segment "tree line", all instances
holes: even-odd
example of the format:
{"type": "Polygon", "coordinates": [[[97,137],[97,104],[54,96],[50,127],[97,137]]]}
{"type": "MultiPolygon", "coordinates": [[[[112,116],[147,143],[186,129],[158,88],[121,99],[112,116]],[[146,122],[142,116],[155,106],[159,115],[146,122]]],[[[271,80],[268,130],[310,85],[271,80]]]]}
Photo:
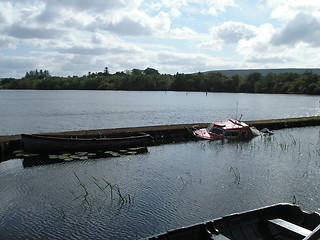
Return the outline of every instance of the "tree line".
{"type": "Polygon", "coordinates": [[[110,74],[107,67],[102,72],[88,73],[80,77],[76,76],[61,77],[55,76],[51,76],[48,70],[38,70],[27,72],[25,76],[21,79],[9,78],[2,79],[0,82],[0,89],[27,89],[50,90],[129,90],[152,91],[191,91],[214,92],[248,93],[299,94],[303,94],[320,95],[320,76],[311,72],[306,72],[303,74],[294,73],[290,72],[277,74],[271,73],[264,75],[257,72],[251,73],[245,76],[235,75],[229,77],[218,72],[199,73],[189,74],[177,73],[173,75],[167,74],[160,74],[157,69],[149,68],[144,70],[138,69],[134,69],[110,74]]]}

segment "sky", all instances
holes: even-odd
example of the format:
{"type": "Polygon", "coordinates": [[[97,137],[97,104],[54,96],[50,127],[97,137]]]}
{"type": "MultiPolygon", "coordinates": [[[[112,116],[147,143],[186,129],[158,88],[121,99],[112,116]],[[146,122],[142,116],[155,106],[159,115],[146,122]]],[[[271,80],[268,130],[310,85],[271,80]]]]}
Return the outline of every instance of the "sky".
{"type": "Polygon", "coordinates": [[[318,68],[320,60],[320,0],[150,0],[0,0],[0,78],[9,77],[21,78],[29,71],[37,69],[48,70],[52,76],[81,76],[90,72],[102,72],[107,66],[110,73],[135,69],[155,68],[162,74],[189,73],[217,70],[274,68],[318,68]]]}

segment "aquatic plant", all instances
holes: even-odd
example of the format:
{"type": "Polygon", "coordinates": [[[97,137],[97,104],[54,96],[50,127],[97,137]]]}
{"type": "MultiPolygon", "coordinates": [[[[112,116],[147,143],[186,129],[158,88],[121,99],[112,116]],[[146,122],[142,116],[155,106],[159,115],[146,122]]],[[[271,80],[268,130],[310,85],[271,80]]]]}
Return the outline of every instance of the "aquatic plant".
{"type": "Polygon", "coordinates": [[[78,181],[79,185],[83,191],[83,193],[79,195],[79,196],[74,199],[75,200],[76,200],[81,198],[82,200],[82,205],[84,208],[85,213],[89,207],[90,211],[92,208],[92,206],[88,199],[89,193],[85,184],[81,182],[80,178],[79,178],[75,172],[74,173],[74,174],[78,181]]]}
{"type": "Polygon", "coordinates": [[[239,186],[240,182],[240,173],[238,169],[239,168],[236,168],[230,167],[230,171],[228,172],[232,172],[234,175],[234,183],[237,183],[239,186]]]}
{"type": "MultiPolygon", "coordinates": [[[[119,186],[110,182],[103,178],[99,179],[93,176],[92,175],[93,183],[99,190],[103,195],[108,206],[114,206],[118,209],[122,208],[126,204],[131,205],[133,201],[133,197],[129,194],[125,194],[121,191],[119,186]]],[[[94,197],[90,197],[90,193],[87,187],[80,179],[78,175],[74,171],[74,174],[78,182],[79,186],[81,190],[80,194],[76,194],[72,192],[72,194],[74,197],[74,201],[80,201],[81,205],[84,209],[84,213],[89,210],[89,213],[93,211],[95,206],[98,211],[101,211],[103,207],[102,205],[96,206],[94,201],[94,197]]]]}
{"type": "Polygon", "coordinates": [[[65,212],[62,206],[57,207],[53,206],[51,207],[60,214],[58,220],[61,220],[65,218],[65,212]]]}
{"type": "Polygon", "coordinates": [[[192,180],[191,179],[186,181],[180,176],[178,177],[182,182],[183,186],[183,190],[185,186],[190,185],[192,184],[192,180]]]}

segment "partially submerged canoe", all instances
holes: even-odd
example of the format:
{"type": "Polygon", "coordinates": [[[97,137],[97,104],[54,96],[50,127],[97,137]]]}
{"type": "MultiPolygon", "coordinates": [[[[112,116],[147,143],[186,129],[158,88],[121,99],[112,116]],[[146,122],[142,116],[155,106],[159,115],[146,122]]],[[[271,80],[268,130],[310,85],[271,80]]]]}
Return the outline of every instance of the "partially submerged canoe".
{"type": "Polygon", "coordinates": [[[297,206],[289,204],[280,204],[241,213],[234,214],[203,223],[170,231],[166,233],[148,238],[151,240],[196,240],[204,239],[225,240],[320,240],[320,213],[307,213],[303,211],[297,206]]]}
{"type": "Polygon", "coordinates": [[[130,132],[126,133],[117,134],[99,135],[101,134],[93,135],[60,135],[38,134],[22,134],[21,137],[23,147],[25,151],[38,152],[68,151],[78,151],[101,150],[111,150],[132,147],[145,146],[151,137],[149,134],[143,133],[133,133],[130,132]]]}
{"type": "Polygon", "coordinates": [[[255,136],[260,135],[260,132],[254,127],[250,126],[244,122],[242,122],[238,120],[233,119],[229,119],[227,120],[218,122],[214,122],[210,124],[207,128],[198,129],[194,131],[193,132],[194,136],[199,139],[208,140],[221,140],[225,139],[229,140],[242,139],[249,139],[255,136]]]}

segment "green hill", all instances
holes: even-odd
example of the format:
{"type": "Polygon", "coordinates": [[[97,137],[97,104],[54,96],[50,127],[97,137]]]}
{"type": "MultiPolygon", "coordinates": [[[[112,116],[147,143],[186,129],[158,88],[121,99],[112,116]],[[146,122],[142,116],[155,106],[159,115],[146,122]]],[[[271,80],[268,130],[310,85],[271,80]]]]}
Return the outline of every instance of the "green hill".
{"type": "Polygon", "coordinates": [[[286,72],[293,73],[303,74],[306,72],[311,72],[311,73],[320,75],[320,68],[285,68],[281,69],[249,69],[229,70],[222,70],[208,71],[204,73],[214,72],[218,72],[229,77],[237,74],[241,76],[245,76],[251,73],[257,72],[263,74],[261,75],[266,75],[269,73],[279,74],[282,73],[288,73],[286,72]]]}

